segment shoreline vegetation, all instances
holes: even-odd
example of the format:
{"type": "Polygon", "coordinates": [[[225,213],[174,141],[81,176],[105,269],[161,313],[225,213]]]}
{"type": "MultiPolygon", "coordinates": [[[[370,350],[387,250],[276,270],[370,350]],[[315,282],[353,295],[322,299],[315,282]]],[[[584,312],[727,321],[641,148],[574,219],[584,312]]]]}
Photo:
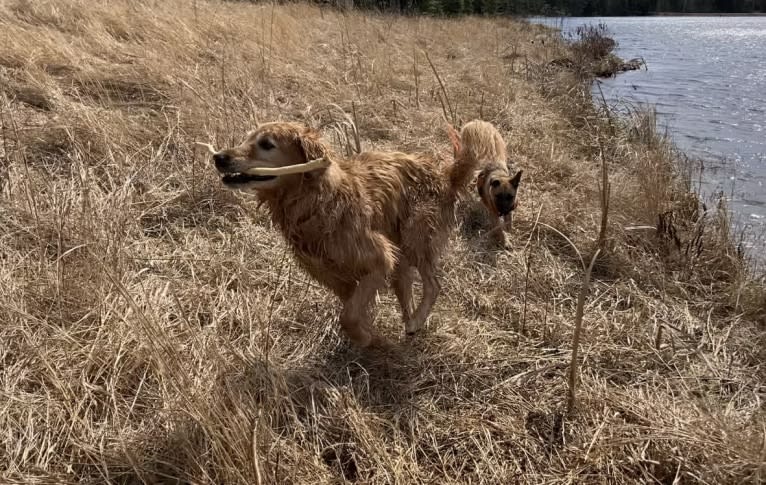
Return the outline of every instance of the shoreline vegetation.
{"type": "MultiPolygon", "coordinates": [[[[646,68],[646,62],[640,58],[625,60],[614,54],[617,44],[609,35],[607,26],[602,23],[595,25],[584,25],[576,28],[570,39],[566,39],[569,43],[568,56],[554,58],[549,64],[558,68],[579,72],[580,76],[599,78],[612,77],[624,72],[646,68]]],[[[560,42],[564,40],[547,34],[537,34],[532,41],[543,45],[547,42],[560,42]]]]}
{"type": "Polygon", "coordinates": [[[723,201],[698,199],[691,165],[657,129],[653,111],[641,108],[621,117],[591,99],[590,84],[615,45],[598,27],[583,28],[569,43],[545,27],[507,18],[402,16],[308,5],[176,0],[154,1],[17,0],[0,3],[0,363],[0,483],[193,483],[197,484],[338,483],[757,483],[764,479],[766,285],[752,275],[737,245],[723,201]],[[224,190],[196,140],[223,146],[236,142],[259,121],[296,120],[316,126],[341,154],[361,149],[427,150],[452,159],[444,118],[457,125],[477,117],[493,122],[505,136],[514,165],[525,171],[507,252],[486,249],[487,222],[477,199],[465,200],[442,268],[443,289],[425,334],[405,339],[393,294],[381,293],[375,325],[396,344],[383,354],[356,350],[339,333],[336,301],[297,267],[266,214],[252,197],[224,190]]]}

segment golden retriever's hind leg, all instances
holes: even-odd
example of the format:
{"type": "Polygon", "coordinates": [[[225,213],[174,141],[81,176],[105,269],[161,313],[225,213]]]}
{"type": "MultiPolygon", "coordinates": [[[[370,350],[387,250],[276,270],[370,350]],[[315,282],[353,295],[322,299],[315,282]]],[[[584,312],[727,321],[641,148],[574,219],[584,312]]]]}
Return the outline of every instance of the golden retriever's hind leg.
{"type": "Polygon", "coordinates": [[[423,287],[423,294],[422,299],[413,316],[405,325],[406,332],[411,335],[422,329],[436,301],[440,291],[440,285],[436,277],[434,265],[427,263],[423,263],[418,266],[418,272],[420,273],[423,287]]]}
{"type": "Polygon", "coordinates": [[[385,286],[385,275],[381,273],[368,274],[360,280],[350,298],[344,302],[344,307],[340,317],[341,326],[350,339],[357,345],[363,348],[382,342],[381,338],[376,335],[371,326],[371,318],[370,307],[374,299],[377,290],[385,286]]]}
{"type": "Polygon", "coordinates": [[[413,269],[405,262],[400,261],[398,266],[393,276],[392,287],[400,305],[403,320],[406,324],[411,318],[413,311],[412,297],[413,269]]]}

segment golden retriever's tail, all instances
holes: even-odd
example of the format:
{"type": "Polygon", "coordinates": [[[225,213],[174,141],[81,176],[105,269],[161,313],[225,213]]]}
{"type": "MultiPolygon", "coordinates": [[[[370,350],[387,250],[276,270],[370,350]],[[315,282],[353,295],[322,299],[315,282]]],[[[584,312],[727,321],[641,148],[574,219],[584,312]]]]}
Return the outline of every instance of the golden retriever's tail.
{"type": "Polygon", "coordinates": [[[459,135],[453,126],[448,124],[447,128],[449,137],[453,148],[455,159],[454,163],[449,167],[449,172],[450,186],[453,191],[457,192],[465,190],[479,166],[483,154],[486,135],[487,123],[475,120],[465,124],[461,130],[459,135]]]}

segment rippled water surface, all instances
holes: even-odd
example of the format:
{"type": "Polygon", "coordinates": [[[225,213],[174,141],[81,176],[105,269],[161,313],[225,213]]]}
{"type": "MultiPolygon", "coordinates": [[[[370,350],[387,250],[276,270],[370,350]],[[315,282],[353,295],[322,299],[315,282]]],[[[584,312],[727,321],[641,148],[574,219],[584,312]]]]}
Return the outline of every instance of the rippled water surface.
{"type": "Polygon", "coordinates": [[[660,118],[660,123],[667,127],[676,144],[690,154],[705,159],[703,192],[723,191],[730,199],[736,223],[748,230],[750,244],[756,252],[763,251],[766,228],[766,17],[624,17],[620,18],[593,18],[539,19],[541,23],[559,27],[566,33],[583,24],[605,23],[618,45],[617,54],[626,59],[644,57],[649,70],[625,73],[614,78],[601,81],[601,87],[609,103],[624,101],[655,104],[660,118]]]}

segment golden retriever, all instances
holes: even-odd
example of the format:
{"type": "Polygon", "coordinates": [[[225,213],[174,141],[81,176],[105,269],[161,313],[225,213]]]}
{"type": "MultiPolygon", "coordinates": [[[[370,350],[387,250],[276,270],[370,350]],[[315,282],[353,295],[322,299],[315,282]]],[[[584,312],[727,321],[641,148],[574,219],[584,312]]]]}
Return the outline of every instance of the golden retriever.
{"type": "Polygon", "coordinates": [[[480,198],[490,215],[493,227],[489,233],[490,240],[494,244],[501,247],[506,247],[505,224],[504,219],[512,217],[512,212],[517,206],[517,192],[520,184],[522,173],[521,169],[512,176],[506,149],[506,144],[498,130],[491,123],[479,120],[475,120],[465,124],[462,130],[462,150],[468,158],[478,161],[480,169],[477,179],[477,190],[480,198]]]}
{"type": "MultiPolygon", "coordinates": [[[[360,347],[386,343],[372,328],[371,308],[377,291],[390,284],[399,302],[406,333],[413,334],[423,327],[441,290],[437,277],[438,263],[455,223],[455,209],[458,198],[464,193],[477,167],[478,160],[459,152],[454,163],[442,164],[426,154],[412,155],[395,152],[365,152],[346,160],[336,156],[316,131],[298,123],[273,122],[260,125],[238,146],[215,153],[213,159],[223,184],[230,188],[254,192],[269,211],[273,221],[283,234],[299,263],[314,279],[334,292],[342,300],[343,308],[339,319],[344,332],[360,347]],[[274,168],[303,163],[317,159],[329,160],[329,166],[310,172],[275,177],[244,174],[252,168],[274,168]],[[412,303],[413,269],[419,272],[423,285],[423,296],[416,308],[412,303]]],[[[458,136],[450,126],[450,136],[457,154],[458,136]]]]}

